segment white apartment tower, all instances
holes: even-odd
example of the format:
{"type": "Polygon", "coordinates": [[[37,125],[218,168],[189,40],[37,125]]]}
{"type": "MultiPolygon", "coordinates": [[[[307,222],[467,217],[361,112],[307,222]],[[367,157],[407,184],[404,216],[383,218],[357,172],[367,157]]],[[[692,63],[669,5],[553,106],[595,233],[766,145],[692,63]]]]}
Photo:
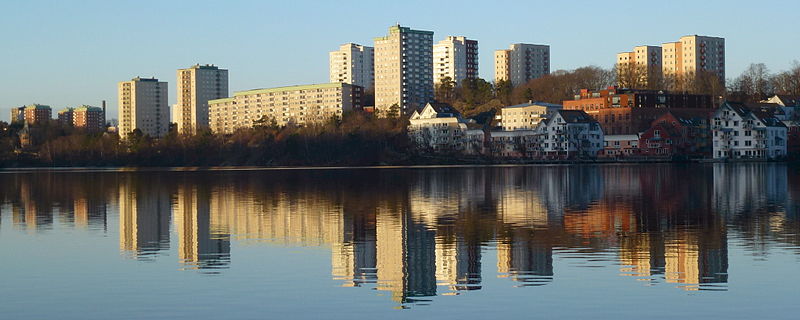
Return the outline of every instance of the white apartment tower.
{"type": "Polygon", "coordinates": [[[432,66],[433,32],[412,29],[396,25],[389,28],[388,36],[375,38],[375,108],[381,112],[388,112],[393,105],[398,105],[400,113],[407,114],[420,109],[433,99],[433,79],[432,66]]]}
{"type": "Polygon", "coordinates": [[[662,57],[663,61],[662,66],[663,74],[675,76],[688,75],[693,75],[699,70],[705,70],[715,73],[724,84],[725,77],[725,38],[692,35],[682,37],[676,42],[671,42],[662,44],[662,57]]]}
{"type": "Polygon", "coordinates": [[[354,43],[342,44],[338,51],[333,51],[329,53],[329,73],[330,83],[340,82],[359,86],[368,89],[374,88],[374,48],[372,47],[359,45],[354,43]]]}
{"type": "Polygon", "coordinates": [[[448,36],[447,38],[439,42],[433,46],[433,79],[435,83],[439,83],[443,78],[448,77],[456,83],[456,85],[460,85],[465,78],[474,79],[478,77],[478,42],[475,40],[469,40],[462,36],[448,36]]]}
{"type": "Polygon", "coordinates": [[[163,137],[168,133],[170,112],[167,100],[167,82],[161,82],[154,78],[143,78],[137,77],[129,81],[118,82],[119,133],[122,138],[126,138],[133,130],[138,129],[145,135],[153,137],[163,137]]]}
{"type": "Polygon", "coordinates": [[[510,81],[513,86],[518,86],[526,83],[530,80],[549,74],[550,70],[550,49],[549,45],[542,45],[518,43],[519,44],[512,44],[508,49],[495,51],[495,82],[503,80],[510,81]]]}
{"type": "Polygon", "coordinates": [[[209,120],[208,101],[210,100],[228,97],[228,70],[222,69],[212,65],[201,65],[197,64],[189,68],[177,70],[177,110],[173,110],[174,120],[177,124],[179,132],[187,134],[195,134],[199,128],[207,128],[209,125],[209,120]]]}

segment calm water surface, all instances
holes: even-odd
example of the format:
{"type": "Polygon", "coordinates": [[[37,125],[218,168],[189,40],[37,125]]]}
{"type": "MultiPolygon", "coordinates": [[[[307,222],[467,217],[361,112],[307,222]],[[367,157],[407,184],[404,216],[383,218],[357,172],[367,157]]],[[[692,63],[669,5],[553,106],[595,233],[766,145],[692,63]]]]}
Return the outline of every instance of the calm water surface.
{"type": "Polygon", "coordinates": [[[231,171],[191,172],[0,172],[0,319],[55,319],[360,318],[627,318],[796,318],[800,312],[800,167],[782,164],[696,165],[517,166],[513,167],[231,171]]]}

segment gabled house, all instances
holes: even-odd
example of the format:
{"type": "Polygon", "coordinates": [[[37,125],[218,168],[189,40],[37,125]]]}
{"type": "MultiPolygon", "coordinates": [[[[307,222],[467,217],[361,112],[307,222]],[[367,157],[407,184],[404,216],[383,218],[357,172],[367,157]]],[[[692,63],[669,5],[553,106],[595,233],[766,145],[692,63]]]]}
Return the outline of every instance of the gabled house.
{"type": "Polygon", "coordinates": [[[410,117],[408,129],[409,138],[420,151],[431,153],[455,153],[478,154],[483,153],[484,143],[484,135],[482,129],[469,129],[467,121],[463,119],[459,112],[447,104],[429,103],[421,110],[415,110],[410,117]]]}
{"type": "Polygon", "coordinates": [[[603,147],[603,131],[599,123],[585,112],[580,110],[556,110],[551,117],[541,121],[537,128],[538,140],[537,156],[548,159],[594,158],[603,147]]]}
{"type": "Polygon", "coordinates": [[[783,157],[787,155],[787,127],[770,112],[761,109],[749,108],[746,104],[733,102],[724,102],[712,116],[713,159],[774,159],[783,157]]]}
{"type": "Polygon", "coordinates": [[[644,156],[667,157],[673,157],[677,156],[695,158],[708,157],[712,152],[709,119],[713,111],[701,109],[674,109],[668,111],[653,121],[648,129],[641,133],[639,142],[640,154],[644,156]]]}

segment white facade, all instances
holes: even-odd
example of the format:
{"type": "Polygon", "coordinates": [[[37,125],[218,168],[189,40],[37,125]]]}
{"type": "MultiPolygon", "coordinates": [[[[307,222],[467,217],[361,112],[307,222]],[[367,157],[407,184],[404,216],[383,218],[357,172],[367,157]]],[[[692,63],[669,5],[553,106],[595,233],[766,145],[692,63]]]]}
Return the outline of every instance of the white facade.
{"type": "Polygon", "coordinates": [[[713,159],[773,159],[786,156],[787,152],[787,128],[779,119],[761,112],[748,109],[744,104],[725,102],[714,114],[712,119],[713,159]]]}
{"type": "Polygon", "coordinates": [[[348,43],[340,46],[339,51],[333,51],[329,53],[329,78],[331,83],[341,82],[363,87],[365,89],[370,89],[374,87],[374,48],[353,43],[348,43]]]}
{"type": "Polygon", "coordinates": [[[464,79],[471,78],[476,78],[478,73],[478,51],[477,41],[467,39],[462,36],[448,36],[447,38],[439,42],[433,46],[433,80],[438,84],[443,78],[448,77],[456,83],[456,85],[460,85],[464,79]]]}
{"type": "Polygon", "coordinates": [[[489,143],[491,147],[491,152],[494,157],[507,158],[512,158],[533,157],[532,153],[536,148],[538,136],[538,132],[534,130],[515,130],[511,131],[490,131],[489,143]]]}
{"type": "Polygon", "coordinates": [[[118,91],[119,133],[121,138],[126,138],[133,130],[138,129],[145,135],[153,137],[163,137],[168,133],[169,127],[170,110],[167,101],[167,82],[161,82],[154,78],[146,79],[136,77],[130,81],[118,82],[118,91]]]}
{"type": "Polygon", "coordinates": [[[495,82],[503,80],[510,81],[513,86],[518,86],[527,83],[529,80],[541,77],[550,73],[550,49],[549,45],[541,45],[517,43],[519,44],[512,44],[508,50],[499,50],[495,52],[495,82]]]}
{"type": "Polygon", "coordinates": [[[199,128],[207,128],[209,125],[209,116],[208,101],[228,97],[228,70],[222,69],[212,65],[201,65],[197,64],[189,68],[177,70],[177,110],[173,110],[173,115],[176,116],[173,120],[177,125],[179,132],[187,134],[195,134],[199,128]]]}
{"type": "Polygon", "coordinates": [[[456,112],[449,107],[443,107],[428,104],[420,111],[414,111],[409,119],[410,123],[408,127],[409,136],[419,149],[426,150],[436,153],[453,153],[480,154],[483,150],[483,131],[478,129],[472,130],[468,129],[466,121],[456,112]]]}
{"type": "Polygon", "coordinates": [[[433,80],[432,65],[433,32],[416,30],[397,25],[389,28],[389,34],[384,37],[375,38],[375,108],[386,115],[393,105],[397,105],[401,114],[409,114],[424,107],[426,103],[432,101],[434,96],[433,92],[434,84],[433,80]]]}
{"type": "Polygon", "coordinates": [[[559,110],[554,113],[552,117],[540,123],[537,129],[540,138],[538,150],[541,156],[552,157],[570,157],[574,156],[583,157],[595,157],[599,151],[603,149],[604,141],[604,135],[600,124],[590,116],[584,112],[579,110],[559,110]]]}

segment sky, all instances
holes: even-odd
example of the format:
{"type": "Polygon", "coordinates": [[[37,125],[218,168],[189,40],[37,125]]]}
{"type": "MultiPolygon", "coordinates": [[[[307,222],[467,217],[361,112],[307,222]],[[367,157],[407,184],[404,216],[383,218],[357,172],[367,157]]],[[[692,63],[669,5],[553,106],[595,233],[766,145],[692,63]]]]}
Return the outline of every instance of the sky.
{"type": "Polygon", "coordinates": [[[725,1],[580,1],[466,1],[415,0],[397,1],[234,1],[157,1],[143,0],[98,1],[92,0],[72,1],[0,0],[0,62],[0,121],[8,121],[10,108],[35,103],[51,105],[54,111],[83,104],[99,106],[102,100],[107,101],[109,119],[117,117],[117,83],[137,76],[154,77],[169,83],[169,104],[175,104],[176,70],[198,63],[213,64],[229,70],[231,92],[259,88],[328,82],[328,53],[344,43],[352,42],[373,46],[373,38],[385,35],[389,26],[399,23],[414,29],[434,31],[434,42],[451,35],[462,35],[479,41],[479,71],[482,78],[493,81],[493,51],[507,48],[510,43],[548,44],[551,49],[551,70],[568,70],[590,65],[612,68],[617,52],[629,51],[636,45],[659,45],[692,34],[725,37],[728,78],[736,77],[751,63],[765,63],[772,72],[786,71],[800,56],[800,29],[796,26],[800,13],[800,0],[725,1]]]}

